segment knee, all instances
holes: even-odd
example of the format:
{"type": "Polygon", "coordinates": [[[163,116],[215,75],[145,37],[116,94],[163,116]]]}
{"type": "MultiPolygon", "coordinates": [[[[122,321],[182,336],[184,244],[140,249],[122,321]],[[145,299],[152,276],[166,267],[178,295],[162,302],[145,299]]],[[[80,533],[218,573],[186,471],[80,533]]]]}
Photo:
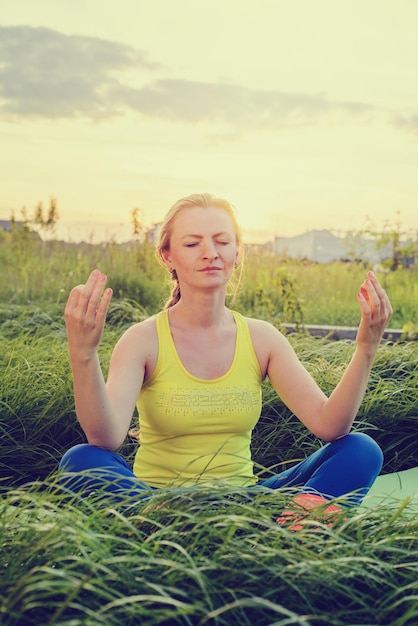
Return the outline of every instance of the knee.
{"type": "Polygon", "coordinates": [[[92,457],[96,456],[96,447],[86,443],[87,444],[79,444],[69,449],[63,456],[59,464],[59,471],[64,472],[78,472],[92,467],[92,457]]]}
{"type": "Polygon", "coordinates": [[[380,447],[372,437],[364,433],[355,432],[349,434],[344,438],[352,456],[352,460],[358,465],[363,465],[376,475],[380,472],[383,464],[383,453],[380,447]]]}

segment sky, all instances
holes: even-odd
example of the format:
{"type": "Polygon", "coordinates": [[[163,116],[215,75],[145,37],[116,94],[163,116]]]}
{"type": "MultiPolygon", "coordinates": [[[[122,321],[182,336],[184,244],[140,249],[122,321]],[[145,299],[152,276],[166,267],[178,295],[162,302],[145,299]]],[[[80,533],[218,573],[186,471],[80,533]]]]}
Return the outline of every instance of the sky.
{"type": "Polygon", "coordinates": [[[31,212],[40,200],[47,207],[52,196],[58,200],[60,234],[72,240],[99,231],[115,237],[117,228],[131,233],[130,214],[137,207],[145,227],[160,221],[168,208],[180,197],[205,190],[227,198],[235,207],[248,242],[265,242],[276,236],[291,236],[313,229],[360,230],[371,224],[379,228],[400,222],[403,230],[418,231],[418,36],[418,2],[414,0],[111,0],[0,0],[0,219],[18,218],[23,205],[31,212]]]}

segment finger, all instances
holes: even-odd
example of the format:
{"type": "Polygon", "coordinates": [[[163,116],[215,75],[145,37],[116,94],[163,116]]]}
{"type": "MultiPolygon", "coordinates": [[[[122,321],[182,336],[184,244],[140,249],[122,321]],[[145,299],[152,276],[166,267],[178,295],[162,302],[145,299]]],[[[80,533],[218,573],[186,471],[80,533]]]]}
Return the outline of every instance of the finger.
{"type": "Polygon", "coordinates": [[[357,298],[360,306],[361,312],[363,316],[371,316],[371,311],[370,300],[368,291],[364,285],[362,285],[359,290],[357,294],[357,298]]]}
{"type": "Polygon", "coordinates": [[[366,318],[370,321],[379,317],[381,308],[381,303],[375,287],[375,282],[372,275],[369,278],[370,271],[368,277],[362,284],[357,295],[358,300],[363,318],[366,318]]]}
{"type": "Polygon", "coordinates": [[[384,298],[386,295],[385,291],[380,284],[374,272],[370,271],[369,273],[368,271],[368,280],[369,282],[373,287],[376,293],[380,299],[384,298]]]}
{"type": "Polygon", "coordinates": [[[112,288],[107,288],[103,294],[96,312],[96,317],[100,320],[105,320],[113,294],[112,288]]]}
{"type": "Polygon", "coordinates": [[[379,301],[381,315],[388,320],[392,314],[393,310],[388,296],[386,292],[382,287],[379,282],[376,276],[373,272],[368,272],[368,278],[375,291],[377,297],[379,301]]]}
{"type": "Polygon", "coordinates": [[[92,280],[91,290],[88,298],[87,305],[87,313],[90,313],[96,315],[98,309],[101,301],[105,284],[107,280],[107,276],[99,272],[99,274],[94,276],[94,283],[92,280]]]}
{"type": "Polygon", "coordinates": [[[363,300],[365,300],[367,303],[369,300],[369,294],[366,283],[365,282],[360,286],[359,290],[358,295],[362,296],[363,300]]]}
{"type": "Polygon", "coordinates": [[[380,284],[377,277],[373,271],[369,271],[367,274],[367,278],[377,287],[380,287],[380,284]]]}
{"type": "Polygon", "coordinates": [[[83,316],[90,310],[96,310],[103,290],[103,280],[101,280],[101,276],[103,276],[99,270],[95,268],[91,273],[86,283],[80,293],[78,303],[79,311],[83,316]]]}
{"type": "Polygon", "coordinates": [[[71,290],[66,303],[65,310],[64,314],[67,314],[74,310],[77,306],[80,298],[81,293],[85,286],[86,285],[80,284],[75,287],[71,290]]]}
{"type": "Polygon", "coordinates": [[[364,302],[371,308],[373,305],[377,305],[379,302],[376,291],[372,283],[368,278],[361,285],[358,293],[361,297],[364,302]]]}
{"type": "Polygon", "coordinates": [[[367,275],[367,279],[365,281],[365,285],[368,290],[370,297],[374,297],[380,301],[384,293],[384,291],[379,282],[375,274],[370,270],[367,275]]]}
{"type": "Polygon", "coordinates": [[[369,272],[367,280],[361,285],[358,295],[358,299],[363,317],[367,318],[370,322],[383,323],[386,325],[390,318],[393,312],[390,301],[384,289],[381,287],[379,282],[373,272],[369,272]]]}

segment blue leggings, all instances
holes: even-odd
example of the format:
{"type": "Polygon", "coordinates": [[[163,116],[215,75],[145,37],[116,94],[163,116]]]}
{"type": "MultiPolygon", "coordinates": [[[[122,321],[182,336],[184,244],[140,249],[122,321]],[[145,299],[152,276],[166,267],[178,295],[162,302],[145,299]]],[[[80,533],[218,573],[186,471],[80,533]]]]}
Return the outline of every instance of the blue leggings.
{"type": "MultiPolygon", "coordinates": [[[[367,493],[381,469],[383,460],[381,449],[372,438],[363,433],[351,433],[339,439],[325,445],[307,458],[289,469],[259,482],[251,488],[263,487],[268,489],[297,488],[305,492],[319,493],[327,498],[344,497],[345,503],[350,506],[359,504],[367,493]]],[[[137,499],[148,498],[153,489],[134,475],[129,465],[123,457],[116,453],[88,444],[79,444],[67,451],[61,461],[59,468],[62,473],[61,481],[70,491],[84,495],[99,490],[107,491],[116,500],[125,500],[127,495],[137,499]]]]}

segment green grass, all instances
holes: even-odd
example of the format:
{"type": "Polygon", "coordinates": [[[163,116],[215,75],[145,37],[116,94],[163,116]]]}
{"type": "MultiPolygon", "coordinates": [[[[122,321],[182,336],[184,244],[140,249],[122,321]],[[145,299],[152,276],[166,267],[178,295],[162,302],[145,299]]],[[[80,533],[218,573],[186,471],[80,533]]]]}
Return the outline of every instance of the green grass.
{"type": "MultiPolygon", "coordinates": [[[[0,365],[2,373],[0,384],[0,478],[4,485],[10,486],[36,479],[45,479],[53,472],[61,456],[68,447],[85,440],[75,418],[72,381],[61,305],[55,305],[44,311],[39,308],[11,305],[0,307],[1,340],[0,365]]],[[[384,343],[379,350],[369,385],[354,428],[372,434],[385,451],[384,472],[406,469],[418,465],[418,449],[411,434],[418,431],[418,353],[415,341],[398,344],[384,343]]],[[[267,381],[263,387],[263,406],[262,417],[254,432],[253,454],[261,475],[266,467],[282,468],[290,462],[300,459],[320,445],[319,441],[308,432],[276,395],[267,381]]],[[[332,342],[299,334],[288,336],[302,361],[324,391],[330,393],[339,379],[354,349],[353,343],[348,341],[332,342]]],[[[129,302],[113,303],[100,352],[101,360],[105,375],[113,346],[127,326],[143,317],[144,311],[129,302]]],[[[128,439],[122,450],[130,459],[135,449],[134,443],[128,439]]]]}
{"type": "Polygon", "coordinates": [[[393,626],[411,626],[418,622],[418,506],[408,503],[356,511],[348,520],[331,529],[313,517],[302,532],[295,533],[275,523],[274,518],[288,502],[286,493],[260,494],[249,500],[245,491],[232,493],[222,486],[210,491],[200,488],[162,492],[147,502],[127,509],[92,499],[81,502],[66,500],[54,483],[9,491],[0,506],[1,534],[0,578],[1,582],[0,621],[5,626],[47,625],[88,626],[180,624],[189,625],[299,625],[304,626],[385,624],[393,626]]]}
{"type": "MultiPolygon", "coordinates": [[[[357,326],[359,321],[359,311],[356,296],[359,287],[366,275],[367,270],[372,268],[353,263],[336,262],[329,264],[320,264],[282,259],[274,255],[266,254],[257,256],[253,255],[247,258],[243,279],[243,284],[238,296],[239,309],[252,313],[259,308],[257,312],[268,319],[278,315],[283,322],[295,322],[302,321],[307,324],[317,324],[343,326],[357,326]],[[292,316],[299,307],[302,311],[302,316],[298,316],[297,311],[293,320],[292,316]],[[283,287],[286,293],[283,298],[283,287]]],[[[418,325],[418,267],[412,269],[386,273],[377,271],[378,277],[390,297],[394,311],[390,324],[391,328],[402,328],[409,324],[413,326],[418,325]]]]}
{"type": "MultiPolygon", "coordinates": [[[[329,529],[317,513],[298,534],[274,522],[289,502],[289,492],[260,493],[248,500],[248,492],[225,487],[161,490],[146,502],[113,504],[98,493],[80,502],[62,491],[56,480],[56,467],[65,450],[84,439],[75,417],[72,385],[63,318],[63,304],[70,287],[82,281],[95,264],[107,272],[116,293],[99,355],[106,373],[113,346],[125,328],[159,308],[167,293],[166,279],[148,252],[111,246],[89,248],[43,247],[36,253],[32,244],[14,261],[9,248],[0,246],[2,270],[0,317],[0,499],[0,623],[9,626],[192,625],[415,626],[418,622],[418,499],[387,502],[354,510],[348,519],[329,529]]],[[[303,308],[305,323],[356,324],[355,293],[364,270],[353,265],[312,266],[286,265],[279,272],[270,257],[257,276],[257,259],[247,259],[247,269],[235,308],[276,321],[294,321],[303,308]]],[[[418,423],[418,353],[416,341],[396,344],[382,342],[355,428],[373,435],[385,452],[384,473],[418,466],[416,439],[418,423]]],[[[269,383],[263,384],[263,415],[254,433],[253,453],[259,475],[279,470],[311,453],[320,444],[277,398],[269,383]]],[[[335,386],[355,346],[349,341],[329,342],[302,334],[288,336],[302,361],[326,393],[335,386]]],[[[398,313],[393,327],[416,322],[417,298],[412,272],[383,276],[398,313]]],[[[136,443],[128,439],[120,451],[131,460],[136,443]]]]}
{"type": "MultiPolygon", "coordinates": [[[[54,241],[41,243],[29,239],[22,241],[17,237],[0,241],[0,264],[2,268],[2,280],[0,284],[0,301],[17,304],[41,304],[45,306],[64,303],[73,285],[85,282],[91,270],[98,267],[107,274],[116,298],[136,302],[150,315],[160,309],[168,294],[167,272],[156,262],[152,246],[135,243],[120,245],[111,242],[103,245],[72,245],[54,241]]],[[[365,276],[367,268],[354,263],[334,263],[325,265],[284,259],[270,253],[257,254],[248,253],[234,306],[243,313],[274,321],[316,324],[357,326],[360,312],[355,295],[365,276]]],[[[391,299],[394,311],[391,323],[392,328],[407,328],[416,332],[418,325],[418,268],[378,274],[391,299]]],[[[236,285],[231,288],[231,293],[235,292],[236,285]]]]}

